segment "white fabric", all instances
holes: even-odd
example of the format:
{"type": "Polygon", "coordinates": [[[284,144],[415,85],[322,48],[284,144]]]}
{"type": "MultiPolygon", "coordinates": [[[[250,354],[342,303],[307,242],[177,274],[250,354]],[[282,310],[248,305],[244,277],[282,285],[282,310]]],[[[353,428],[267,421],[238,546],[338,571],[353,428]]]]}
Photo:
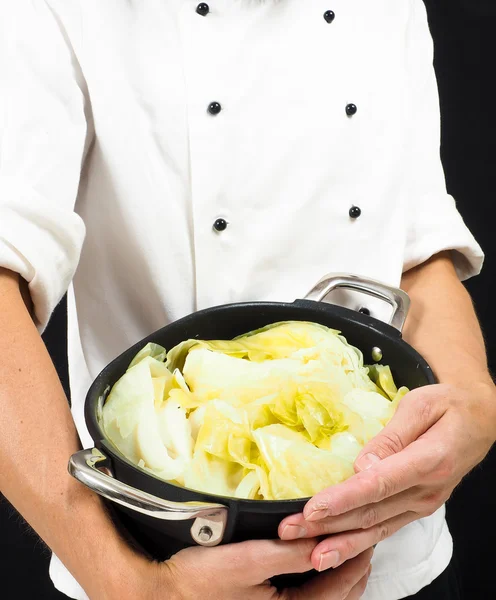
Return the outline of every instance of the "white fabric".
{"type": "MultiPolygon", "coordinates": [[[[211,0],[211,13],[204,18],[196,13],[196,0],[15,0],[2,0],[0,75],[0,265],[16,270],[29,282],[40,330],[73,279],[76,304],[70,303],[69,350],[74,419],[85,446],[92,445],[83,418],[84,395],[90,382],[110,360],[147,334],[188,313],[212,305],[247,300],[290,300],[303,296],[327,271],[352,272],[398,285],[403,272],[442,250],[450,249],[462,280],[480,272],[483,254],[447,194],[439,154],[439,112],[430,36],[422,0],[264,0],[211,0]],[[211,227],[217,217],[228,219],[228,230],[218,234],[211,227]],[[220,101],[223,110],[215,117],[205,110],[211,101],[220,101]],[[347,215],[352,204],[361,207],[362,215],[354,221],[347,215]],[[331,25],[322,16],[331,7],[337,16],[331,25]],[[344,109],[350,103],[357,104],[358,112],[349,118],[344,109]]],[[[395,600],[414,593],[439,575],[451,557],[451,540],[442,511],[409,526],[379,546],[365,600],[395,600]]],[[[72,598],[86,597],[55,557],[50,571],[56,585],[72,598]]],[[[376,317],[386,318],[389,311],[378,302],[339,292],[329,299],[356,308],[366,305],[376,317]]]]}

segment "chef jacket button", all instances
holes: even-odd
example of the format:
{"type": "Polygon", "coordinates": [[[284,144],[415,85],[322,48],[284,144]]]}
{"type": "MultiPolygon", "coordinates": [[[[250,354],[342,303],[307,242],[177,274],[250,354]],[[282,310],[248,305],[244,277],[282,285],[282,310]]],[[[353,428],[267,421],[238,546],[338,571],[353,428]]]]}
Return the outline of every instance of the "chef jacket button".
{"type": "Polygon", "coordinates": [[[349,211],[349,214],[350,218],[355,219],[359,218],[361,214],[361,209],[357,206],[352,206],[349,211]]]}
{"type": "Polygon", "coordinates": [[[359,310],[359,312],[367,316],[371,316],[369,315],[371,314],[369,309],[365,307],[361,307],[359,310]]]}
{"type": "Polygon", "coordinates": [[[209,13],[210,9],[209,5],[206,3],[203,2],[197,5],[196,11],[199,15],[204,16],[205,16],[209,13]]]}
{"type": "Polygon", "coordinates": [[[330,24],[331,23],[333,22],[335,18],[335,14],[334,11],[330,10],[327,10],[324,14],[323,16],[326,22],[330,24]]]}
{"type": "Polygon", "coordinates": [[[215,116],[219,114],[221,112],[222,108],[219,102],[211,102],[208,107],[208,111],[211,115],[215,116]]]}
{"type": "Polygon", "coordinates": [[[213,225],[214,230],[218,232],[220,232],[225,231],[228,225],[228,224],[226,220],[222,218],[217,218],[219,219],[216,219],[213,225]]]}
{"type": "Polygon", "coordinates": [[[354,104],[351,103],[346,106],[346,115],[350,117],[356,114],[358,109],[357,110],[357,106],[354,104]]]}

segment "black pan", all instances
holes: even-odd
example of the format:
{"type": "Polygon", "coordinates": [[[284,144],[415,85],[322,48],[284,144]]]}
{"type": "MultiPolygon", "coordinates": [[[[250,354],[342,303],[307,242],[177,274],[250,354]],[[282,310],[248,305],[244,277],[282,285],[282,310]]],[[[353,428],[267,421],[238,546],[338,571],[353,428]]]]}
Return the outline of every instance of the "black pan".
{"type": "Polygon", "coordinates": [[[118,518],[134,539],[148,554],[159,560],[165,560],[182,548],[193,545],[211,546],[250,539],[276,539],[278,526],[285,516],[302,511],[307,499],[279,501],[262,501],[227,498],[187,489],[161,480],[131,463],[106,439],[100,421],[101,409],[111,387],[123,375],[134,356],[147,342],[155,342],[169,349],[188,338],[209,339],[228,339],[275,322],[294,320],[315,322],[341,331],[348,341],[363,352],[365,364],[381,362],[390,366],[396,382],[411,389],[434,383],[435,378],[427,362],[402,339],[401,332],[409,307],[409,298],[403,291],[351,275],[328,275],[303,299],[290,303],[256,302],[218,306],[197,312],[168,325],[142,340],[115,359],[98,375],[87,395],[85,407],[86,423],[96,447],[76,453],[70,460],[69,471],[73,476],[112,503],[118,518]],[[383,300],[393,307],[389,325],[362,313],[320,301],[336,288],[352,289],[383,300]]]}

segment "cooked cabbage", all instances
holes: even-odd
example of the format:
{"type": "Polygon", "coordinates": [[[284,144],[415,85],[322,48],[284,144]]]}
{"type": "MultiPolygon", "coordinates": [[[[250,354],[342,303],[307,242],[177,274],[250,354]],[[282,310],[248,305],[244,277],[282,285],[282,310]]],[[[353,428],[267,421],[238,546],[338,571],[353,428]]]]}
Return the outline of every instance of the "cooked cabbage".
{"type": "Polygon", "coordinates": [[[354,473],[353,463],[363,446],[387,424],[408,388],[396,388],[389,366],[364,367],[362,353],[348,343],[339,332],[318,324],[298,321],[276,323],[228,341],[188,340],[167,351],[157,344],[148,344],[138,353],[121,379],[113,387],[102,410],[102,422],[107,437],[128,460],[159,478],[193,489],[230,497],[272,500],[309,497],[326,487],[343,481],[354,473]]]}

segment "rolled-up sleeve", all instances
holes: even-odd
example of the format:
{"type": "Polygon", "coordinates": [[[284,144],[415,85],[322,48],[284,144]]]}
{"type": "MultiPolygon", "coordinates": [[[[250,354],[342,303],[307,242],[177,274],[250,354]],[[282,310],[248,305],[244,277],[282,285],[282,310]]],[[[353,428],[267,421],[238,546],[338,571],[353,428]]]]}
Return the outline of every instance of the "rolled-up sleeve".
{"type": "Polygon", "coordinates": [[[410,183],[410,192],[405,214],[407,234],[404,259],[404,272],[422,263],[441,251],[451,251],[454,264],[460,279],[464,280],[479,273],[482,267],[484,256],[481,248],[465,224],[456,206],[455,200],[447,193],[445,178],[440,156],[440,123],[439,97],[433,62],[433,42],[429,30],[426,11],[422,0],[411,0],[412,4],[408,38],[408,92],[411,98],[412,114],[409,144],[407,151],[408,161],[407,170],[410,183]]]}
{"type": "Polygon", "coordinates": [[[53,310],[67,289],[77,267],[85,233],[84,223],[74,211],[83,159],[89,143],[87,95],[79,64],[60,18],[45,0],[15,0],[2,10],[0,79],[0,265],[18,273],[28,282],[39,328],[44,328],[53,310]]]}

